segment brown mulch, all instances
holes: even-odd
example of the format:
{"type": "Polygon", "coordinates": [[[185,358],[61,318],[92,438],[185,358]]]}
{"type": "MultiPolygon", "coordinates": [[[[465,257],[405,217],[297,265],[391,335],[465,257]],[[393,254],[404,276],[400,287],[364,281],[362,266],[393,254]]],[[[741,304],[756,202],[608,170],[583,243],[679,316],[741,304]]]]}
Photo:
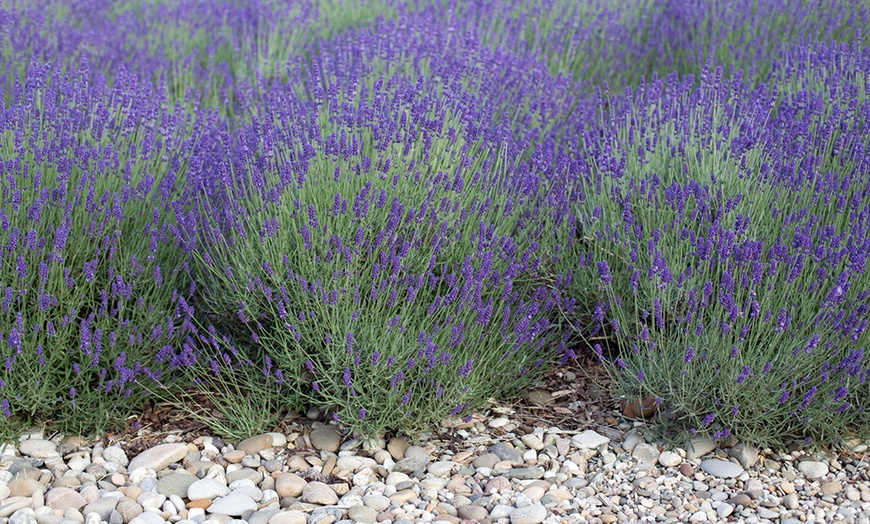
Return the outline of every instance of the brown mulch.
{"type": "MultiPolygon", "coordinates": [[[[536,427],[557,428],[569,434],[589,429],[614,427],[618,421],[613,416],[619,409],[618,402],[609,395],[610,378],[605,370],[590,353],[583,352],[572,362],[548,371],[533,388],[521,396],[497,401],[473,416],[474,422],[504,416],[516,425],[520,434],[531,433],[536,427]]],[[[214,435],[208,426],[192,418],[175,404],[148,400],[139,414],[130,417],[124,429],[117,432],[106,432],[101,439],[106,445],[119,444],[131,457],[163,442],[168,435],[174,435],[181,441],[190,442],[201,436],[214,435]]],[[[464,445],[464,440],[456,434],[456,429],[468,425],[457,422],[435,430],[434,437],[457,449],[464,445]]],[[[312,422],[303,415],[292,414],[283,420],[275,430],[287,433],[310,428],[312,422]]],[[[190,394],[195,402],[207,409],[212,406],[208,397],[191,390],[190,394]]],[[[491,428],[487,431],[495,437],[503,436],[506,432],[503,428],[491,428]]]]}

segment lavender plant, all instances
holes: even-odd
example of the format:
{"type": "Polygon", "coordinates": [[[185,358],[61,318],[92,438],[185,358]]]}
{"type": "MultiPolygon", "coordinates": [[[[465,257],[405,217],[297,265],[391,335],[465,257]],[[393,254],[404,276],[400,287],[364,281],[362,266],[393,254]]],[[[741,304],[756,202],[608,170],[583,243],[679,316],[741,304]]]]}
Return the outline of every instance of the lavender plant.
{"type": "Polygon", "coordinates": [[[298,98],[292,90],[273,93],[269,121],[256,121],[242,136],[237,155],[210,187],[228,188],[234,208],[224,213],[220,206],[204,209],[204,240],[200,272],[211,315],[236,320],[250,332],[249,341],[233,340],[278,366],[298,401],[337,409],[334,417],[360,432],[418,429],[450,415],[464,415],[495,393],[513,391],[533,378],[558,348],[559,334],[549,318],[565,300],[543,280],[540,269],[546,254],[536,240],[543,233],[532,198],[547,182],[535,179],[535,172],[518,170],[480,131],[485,114],[453,85],[410,83],[397,77],[376,80],[370,89],[365,81],[330,84],[314,104],[298,98]]]}
{"type": "Polygon", "coordinates": [[[195,124],[187,114],[170,114],[157,96],[123,71],[117,75],[117,88],[91,83],[86,61],[76,75],[68,75],[48,65],[32,63],[23,85],[16,85],[15,102],[0,118],[0,271],[3,293],[0,315],[0,405],[0,429],[7,438],[18,427],[46,419],[62,430],[88,432],[117,425],[144,401],[142,384],[160,377],[167,370],[191,362],[193,349],[181,344],[191,330],[188,279],[182,253],[171,245],[172,216],[162,211],[175,197],[176,185],[184,182],[187,160],[182,153],[192,146],[195,124]]]}
{"type": "Polygon", "coordinates": [[[864,354],[870,285],[865,266],[866,195],[868,185],[866,78],[850,84],[842,96],[836,79],[861,71],[867,55],[853,47],[823,47],[794,50],[795,56],[814,56],[809,66],[799,66],[786,54],[784,75],[796,78],[784,95],[765,86],[753,91],[721,79],[721,69],[704,71],[699,89],[690,81],[655,82],[612,102],[605,115],[611,127],[604,140],[589,139],[588,152],[594,169],[587,185],[610,197],[611,216],[622,210],[614,228],[599,227],[596,245],[600,285],[608,291],[609,303],[599,306],[599,328],[619,341],[622,350],[610,365],[625,395],[651,397],[685,421],[692,432],[706,432],[718,439],[731,434],[761,444],[781,444],[795,438],[830,442],[856,431],[867,431],[868,367],[864,354]]]}

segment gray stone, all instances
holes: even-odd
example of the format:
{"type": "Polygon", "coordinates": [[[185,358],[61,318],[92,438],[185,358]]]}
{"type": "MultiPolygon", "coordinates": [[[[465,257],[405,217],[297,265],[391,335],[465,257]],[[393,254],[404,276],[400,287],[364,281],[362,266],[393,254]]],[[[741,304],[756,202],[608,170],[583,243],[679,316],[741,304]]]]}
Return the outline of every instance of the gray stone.
{"type": "Polygon", "coordinates": [[[647,465],[653,465],[659,460],[660,453],[657,447],[646,443],[638,443],[632,452],[632,457],[640,463],[647,465]]]}
{"type": "Polygon", "coordinates": [[[808,478],[815,479],[823,477],[829,473],[829,467],[825,463],[816,461],[803,461],[798,464],[798,470],[808,478]]]}
{"type": "Polygon", "coordinates": [[[156,485],[157,492],[167,496],[176,495],[183,498],[187,496],[189,487],[198,480],[196,476],[186,473],[174,473],[161,478],[156,485]]]}
{"type": "Polygon", "coordinates": [[[257,505],[255,501],[246,495],[234,492],[214,501],[206,510],[210,513],[217,513],[232,516],[242,516],[246,511],[257,511],[257,505]]]}
{"type": "Polygon", "coordinates": [[[679,454],[672,451],[664,451],[659,455],[658,460],[659,464],[665,467],[675,467],[682,463],[682,459],[679,454]]]}
{"type": "Polygon", "coordinates": [[[544,474],[544,470],[539,467],[532,467],[528,468],[512,468],[504,471],[500,474],[509,479],[514,479],[525,480],[538,479],[542,478],[544,474]]]}
{"type": "Polygon", "coordinates": [[[626,435],[622,444],[623,449],[630,453],[631,453],[638,444],[644,441],[642,436],[638,433],[636,431],[632,431],[626,435]]]}
{"type": "Polygon", "coordinates": [[[245,479],[249,480],[255,484],[259,484],[263,479],[263,472],[249,468],[243,468],[226,474],[226,480],[228,485],[232,485],[234,481],[245,479]]]}
{"type": "Polygon", "coordinates": [[[723,501],[716,509],[718,515],[720,519],[724,519],[731,515],[734,511],[735,507],[723,501]]]}
{"type": "Polygon", "coordinates": [[[263,498],[263,493],[260,489],[255,486],[243,486],[233,489],[231,492],[241,494],[248,496],[256,502],[260,502],[263,498]]]}
{"type": "Polygon", "coordinates": [[[497,443],[489,447],[489,453],[495,454],[501,461],[510,461],[521,465],[523,462],[522,456],[512,448],[502,443],[497,443]]]}
{"type": "Polygon", "coordinates": [[[740,442],[729,450],[729,455],[733,458],[737,460],[744,469],[749,469],[755,464],[758,459],[759,454],[759,450],[750,444],[742,442],[740,442]]]}
{"type": "Polygon", "coordinates": [[[490,520],[495,520],[503,518],[510,518],[511,514],[516,510],[513,506],[501,504],[497,504],[491,509],[489,516],[490,520]]]}
{"type": "Polygon", "coordinates": [[[363,503],[367,506],[378,512],[382,511],[389,507],[391,502],[388,497],[378,494],[369,494],[362,497],[363,503]]]}
{"type": "Polygon", "coordinates": [[[538,524],[542,522],[546,519],[548,512],[546,508],[541,503],[537,503],[517,509],[511,513],[510,519],[512,524],[538,524]]]}
{"type": "Polygon", "coordinates": [[[307,515],[301,511],[295,510],[283,511],[275,515],[270,519],[268,524],[307,524],[307,515]]]}
{"type": "Polygon", "coordinates": [[[103,452],[103,456],[106,461],[115,463],[126,467],[129,463],[129,459],[125,451],[121,447],[117,446],[110,446],[105,448],[103,452]]]}
{"type": "Polygon", "coordinates": [[[785,508],[789,510],[796,510],[799,506],[799,496],[795,493],[791,493],[782,498],[782,503],[785,508]]]}
{"type": "Polygon", "coordinates": [[[124,497],[119,500],[115,509],[121,516],[124,522],[128,523],[143,512],[143,508],[135,501],[128,497],[124,497]]]}
{"type": "Polygon", "coordinates": [[[335,453],[338,451],[342,440],[342,436],[338,429],[331,425],[327,425],[315,429],[309,434],[309,438],[313,447],[318,450],[323,450],[335,453]]]}
{"type": "Polygon", "coordinates": [[[343,470],[353,472],[357,472],[365,468],[375,468],[378,464],[375,459],[367,457],[352,455],[354,456],[341,456],[337,458],[336,465],[336,470],[343,470]]]}
{"type": "Polygon", "coordinates": [[[108,521],[110,515],[115,509],[119,499],[112,497],[105,497],[97,500],[86,505],[82,511],[83,515],[89,515],[93,513],[98,515],[100,521],[108,521]]]}
{"type": "Polygon", "coordinates": [[[260,510],[255,512],[246,518],[248,524],[267,524],[270,520],[273,517],[281,511],[278,509],[271,509],[267,510],[260,510]]]}
{"type": "Polygon", "coordinates": [[[342,520],[343,515],[341,510],[336,508],[317,508],[312,513],[309,519],[309,524],[331,524],[342,520]]]}
{"type": "Polygon", "coordinates": [[[418,460],[424,464],[424,466],[429,464],[431,459],[428,452],[423,448],[419,446],[409,446],[405,451],[404,455],[405,459],[414,459],[418,460]]]}
{"type": "Polygon", "coordinates": [[[457,508],[457,516],[462,519],[466,519],[476,521],[481,521],[488,518],[489,514],[485,507],[469,504],[457,508]]]}
{"type": "Polygon", "coordinates": [[[188,487],[187,496],[188,500],[207,499],[213,499],[227,495],[230,490],[225,484],[215,479],[205,478],[194,482],[188,487]]]}
{"type": "Polygon", "coordinates": [[[370,507],[363,505],[357,505],[348,509],[348,518],[352,519],[352,520],[366,524],[374,524],[377,520],[377,511],[370,507]]]}
{"type": "Polygon", "coordinates": [[[473,460],[472,465],[476,468],[493,468],[500,460],[498,456],[492,453],[487,453],[477,457],[473,460]]]}
{"type": "Polygon", "coordinates": [[[58,454],[56,445],[49,441],[41,439],[30,439],[26,440],[22,440],[18,448],[20,453],[35,458],[47,458],[58,454]]]}
{"type": "Polygon", "coordinates": [[[598,433],[592,430],[586,430],[573,436],[571,440],[575,447],[582,449],[595,449],[610,442],[609,438],[598,433]]]}
{"type": "Polygon", "coordinates": [[[447,477],[456,469],[461,465],[454,461],[437,461],[430,464],[428,468],[428,473],[433,476],[438,477],[447,477]]]}
{"type": "Polygon", "coordinates": [[[13,513],[9,518],[8,523],[11,524],[37,524],[37,518],[36,514],[32,508],[21,508],[13,513]]]}
{"type": "Polygon", "coordinates": [[[540,438],[533,434],[527,434],[520,437],[523,444],[529,448],[537,451],[541,451],[545,446],[543,442],[540,438]]]}
{"type": "Polygon", "coordinates": [[[425,470],[426,464],[421,460],[414,458],[405,458],[395,463],[392,468],[392,471],[409,474],[418,471],[425,470]]]}
{"type": "Polygon", "coordinates": [[[182,460],[187,454],[188,449],[186,444],[176,443],[160,444],[141,453],[130,461],[127,471],[132,471],[140,467],[149,468],[158,471],[163,469],[173,463],[182,460]]]}
{"type": "Polygon", "coordinates": [[[733,478],[739,476],[744,470],[741,466],[732,462],[718,459],[708,459],[701,462],[701,467],[707,474],[721,478],[733,478]]]}
{"type": "Polygon", "coordinates": [[[756,512],[757,516],[764,519],[775,520],[779,519],[779,513],[763,507],[757,507],[756,512]]]}
{"type": "Polygon", "coordinates": [[[690,460],[697,459],[711,452],[716,449],[716,443],[708,437],[700,436],[696,436],[690,440],[686,450],[686,458],[690,460]]]}
{"type": "Polygon", "coordinates": [[[165,521],[159,513],[149,511],[143,513],[131,520],[129,524],[165,524],[165,521]]]}
{"type": "Polygon", "coordinates": [[[327,484],[315,481],[307,484],[303,490],[301,498],[304,502],[323,505],[335,505],[338,501],[338,497],[335,491],[330,488],[327,484]]]}

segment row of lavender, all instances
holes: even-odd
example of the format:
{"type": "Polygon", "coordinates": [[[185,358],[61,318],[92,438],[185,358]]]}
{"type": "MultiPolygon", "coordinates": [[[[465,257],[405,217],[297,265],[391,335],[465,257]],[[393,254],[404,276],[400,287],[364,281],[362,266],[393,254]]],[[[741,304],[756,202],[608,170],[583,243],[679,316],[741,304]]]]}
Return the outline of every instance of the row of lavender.
{"type": "Polygon", "coordinates": [[[808,8],[785,21],[773,1],[757,11],[650,4],[635,11],[603,4],[488,2],[349,9],[336,1],[300,5],[279,14],[273,5],[84,3],[68,12],[34,2],[3,14],[9,31],[6,107],[0,119],[2,288],[0,396],[7,430],[44,418],[69,431],[118,423],[150,394],[193,402],[190,386],[216,396],[224,417],[208,421],[225,434],[257,431],[282,409],[313,404],[329,409],[335,419],[363,432],[421,429],[450,414],[465,416],[488,399],[529,385],[548,365],[569,360],[583,336],[612,342],[617,383],[625,395],[653,398],[693,430],[775,444],[797,436],[828,440],[869,426],[866,343],[869,279],[865,268],[870,162],[869,54],[860,29],[870,19],[859,3],[845,2],[825,18],[808,8]],[[766,28],[769,38],[733,49],[735,73],[699,64],[735,45],[735,28],[748,24],[766,28]],[[811,34],[861,42],[850,45],[781,41],[783,29],[797,24],[811,34]],[[674,74],[640,81],[642,73],[697,68],[698,79],[674,74]],[[611,95],[605,80],[629,84],[611,95]],[[21,64],[34,55],[56,65],[21,64]],[[653,34],[665,21],[674,31],[653,34]]]}

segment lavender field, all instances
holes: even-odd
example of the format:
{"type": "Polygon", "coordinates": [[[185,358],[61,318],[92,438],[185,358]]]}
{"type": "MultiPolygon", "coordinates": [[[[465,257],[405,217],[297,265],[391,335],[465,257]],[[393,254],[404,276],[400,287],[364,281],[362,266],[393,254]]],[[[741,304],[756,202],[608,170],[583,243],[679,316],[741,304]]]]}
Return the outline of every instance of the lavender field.
{"type": "Polygon", "coordinates": [[[611,373],[618,397],[654,400],[680,435],[734,436],[757,445],[781,445],[796,440],[829,446],[848,436],[870,436],[870,270],[870,7],[861,0],[802,1],[740,0],[734,2],[569,0],[303,0],[297,1],[11,0],[0,3],[0,303],[0,442],[36,424],[81,434],[120,427],[150,399],[174,402],[221,435],[239,438],[270,429],[286,410],[316,406],[350,429],[364,434],[423,431],[447,417],[468,417],[491,398],[508,398],[584,352],[595,352],[611,373]],[[211,413],[198,403],[204,394],[222,408],[211,413]]]}

